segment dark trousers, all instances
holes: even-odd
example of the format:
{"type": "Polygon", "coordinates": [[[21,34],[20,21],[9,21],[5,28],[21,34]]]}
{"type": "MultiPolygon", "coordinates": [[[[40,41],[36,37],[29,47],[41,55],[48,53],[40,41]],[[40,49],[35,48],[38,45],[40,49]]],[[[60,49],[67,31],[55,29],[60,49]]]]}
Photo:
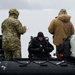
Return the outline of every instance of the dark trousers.
{"type": "Polygon", "coordinates": [[[58,47],[60,46],[56,46],[56,55],[58,59],[60,57],[58,51],[58,47]]]}

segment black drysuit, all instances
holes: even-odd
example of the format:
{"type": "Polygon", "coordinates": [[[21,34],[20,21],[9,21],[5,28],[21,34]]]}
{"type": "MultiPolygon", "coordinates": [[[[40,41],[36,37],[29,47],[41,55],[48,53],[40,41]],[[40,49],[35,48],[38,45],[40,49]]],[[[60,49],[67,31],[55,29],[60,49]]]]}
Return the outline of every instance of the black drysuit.
{"type": "Polygon", "coordinates": [[[48,40],[44,37],[44,40],[42,41],[40,41],[36,38],[38,37],[33,37],[35,38],[32,38],[29,44],[28,50],[29,54],[29,58],[50,58],[51,56],[50,57],[50,52],[52,52],[54,48],[52,44],[50,44],[48,40]]]}

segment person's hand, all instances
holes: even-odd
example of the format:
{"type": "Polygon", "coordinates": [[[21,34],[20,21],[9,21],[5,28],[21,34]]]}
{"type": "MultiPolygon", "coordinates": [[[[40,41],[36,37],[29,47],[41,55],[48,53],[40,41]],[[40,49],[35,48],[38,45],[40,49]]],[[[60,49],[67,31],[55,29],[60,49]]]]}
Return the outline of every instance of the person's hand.
{"type": "Polygon", "coordinates": [[[44,50],[43,45],[40,44],[40,50],[41,52],[45,52],[45,48],[44,50]]]}
{"type": "Polygon", "coordinates": [[[24,27],[23,25],[24,29],[28,30],[27,29],[26,24],[24,27]]]}

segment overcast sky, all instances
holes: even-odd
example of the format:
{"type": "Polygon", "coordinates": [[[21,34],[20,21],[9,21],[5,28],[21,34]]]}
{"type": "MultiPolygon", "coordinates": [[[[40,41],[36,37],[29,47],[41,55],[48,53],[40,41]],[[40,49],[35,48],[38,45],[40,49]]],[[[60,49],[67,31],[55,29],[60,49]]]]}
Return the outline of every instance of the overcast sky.
{"type": "Polygon", "coordinates": [[[75,0],[0,0],[0,9],[7,9],[14,8],[14,7],[18,9],[59,9],[63,8],[68,9],[75,9],[75,0]]]}

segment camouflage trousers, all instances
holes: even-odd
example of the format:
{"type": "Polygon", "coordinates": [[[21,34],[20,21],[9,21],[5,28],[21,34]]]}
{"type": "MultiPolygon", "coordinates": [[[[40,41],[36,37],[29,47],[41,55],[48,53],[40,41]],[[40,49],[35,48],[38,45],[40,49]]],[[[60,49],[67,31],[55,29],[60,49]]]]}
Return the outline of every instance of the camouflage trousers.
{"type": "Polygon", "coordinates": [[[17,38],[6,38],[2,40],[2,48],[4,51],[5,58],[21,58],[21,44],[19,39],[17,38]]]}
{"type": "Polygon", "coordinates": [[[5,58],[21,58],[21,50],[16,50],[14,51],[4,51],[5,58]]]}

